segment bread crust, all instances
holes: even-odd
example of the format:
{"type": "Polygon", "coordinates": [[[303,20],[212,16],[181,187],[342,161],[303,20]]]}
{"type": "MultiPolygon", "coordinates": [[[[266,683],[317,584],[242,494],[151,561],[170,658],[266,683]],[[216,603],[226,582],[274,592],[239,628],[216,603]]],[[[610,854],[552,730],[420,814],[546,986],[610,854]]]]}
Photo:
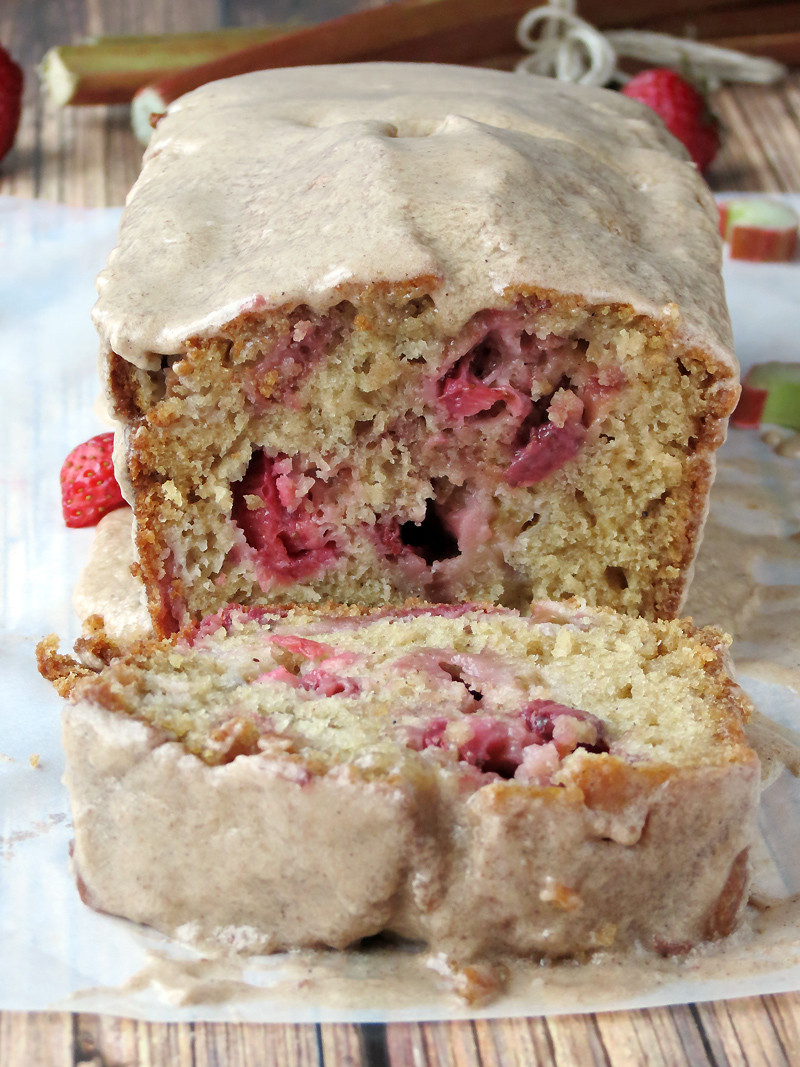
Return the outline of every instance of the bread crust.
{"type": "Polygon", "coordinates": [[[432,776],[418,781],[368,778],[347,767],[321,775],[258,754],[211,767],[153,727],[81,700],[64,710],[63,733],[75,830],[74,864],[88,904],[183,937],[256,953],[324,944],[338,949],[385,930],[419,941],[459,963],[505,955],[561,957],[638,944],[667,955],[732,932],[747,901],[749,843],[754,839],[760,767],[754,753],[742,744],[718,764],[687,768],[633,765],[609,755],[581,754],[562,786],[536,787],[498,781],[465,796],[454,778],[432,776]]]}

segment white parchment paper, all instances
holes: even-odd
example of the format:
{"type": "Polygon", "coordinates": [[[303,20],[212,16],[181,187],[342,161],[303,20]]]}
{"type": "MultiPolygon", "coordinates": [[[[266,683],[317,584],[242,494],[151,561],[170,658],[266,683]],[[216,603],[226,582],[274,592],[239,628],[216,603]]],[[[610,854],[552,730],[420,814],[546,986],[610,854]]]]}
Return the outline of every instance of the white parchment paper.
{"type": "MultiPolygon", "coordinates": [[[[591,964],[532,968],[514,978],[509,995],[478,1011],[463,1007],[411,952],[381,949],[349,954],[322,953],[242,961],[201,961],[192,951],[127,922],[95,913],[81,903],[67,865],[71,831],[59,738],[60,700],[35,671],[34,645],[42,635],[56,630],[67,647],[77,634],[70,593],[88,554],[93,531],[65,529],[61,520],[58,473],[64,457],[73,445],[104,428],[92,409],[98,392],[95,364],[96,339],[89,319],[95,276],[115,242],[119,211],[74,209],[0,197],[0,606],[2,613],[0,716],[0,1009],[63,1009],[123,1014],[156,1020],[366,1021],[514,1015],[645,1006],[800,989],[800,925],[791,901],[783,906],[781,922],[762,922],[763,931],[734,937],[718,957],[649,964],[601,959],[591,964]]],[[[800,263],[788,265],[726,264],[726,275],[738,349],[743,364],[771,359],[800,359],[800,263]]],[[[759,878],[763,893],[775,900],[800,893],[800,786],[786,771],[765,795],[759,878]]],[[[800,461],[778,458],[752,434],[738,433],[724,446],[781,504],[768,515],[727,513],[725,521],[774,528],[776,539],[800,529],[800,461]]],[[[798,631],[794,645],[783,640],[779,657],[787,670],[785,686],[758,670],[741,680],[763,711],[786,725],[800,728],[798,631]]],[[[760,580],[777,589],[800,587],[800,574],[790,561],[759,559],[760,580]]],[[[750,665],[769,658],[769,634],[750,631],[734,650],[750,665]]],[[[790,597],[774,610],[794,611],[790,597]]]]}

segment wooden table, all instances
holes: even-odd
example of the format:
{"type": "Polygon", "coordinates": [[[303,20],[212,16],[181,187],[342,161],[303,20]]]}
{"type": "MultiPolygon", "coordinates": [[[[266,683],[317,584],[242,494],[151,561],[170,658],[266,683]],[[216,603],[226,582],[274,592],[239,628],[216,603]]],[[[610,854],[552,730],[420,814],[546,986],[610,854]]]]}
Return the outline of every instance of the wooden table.
{"type": "MultiPolygon", "coordinates": [[[[198,1065],[307,1067],[329,1065],[388,1067],[455,1064],[461,1067],[624,1065],[766,1065],[800,1064],[800,997],[799,993],[641,1011],[509,1020],[376,1026],[320,1025],[154,1024],[87,1014],[0,1012],[0,1066],[5,1067],[73,1067],[77,1065],[198,1065]]],[[[90,34],[199,29],[285,20],[296,15],[312,21],[351,10],[352,0],[125,0],[0,0],[0,40],[26,68],[25,108],[16,147],[0,167],[0,193],[77,205],[100,206],[121,204],[138,171],[142,151],[130,132],[126,107],[54,110],[39,91],[33,68],[48,47],[90,34]]],[[[737,87],[719,92],[714,103],[725,128],[725,144],[708,177],[715,189],[800,191],[800,72],[776,89],[737,87]]]]}

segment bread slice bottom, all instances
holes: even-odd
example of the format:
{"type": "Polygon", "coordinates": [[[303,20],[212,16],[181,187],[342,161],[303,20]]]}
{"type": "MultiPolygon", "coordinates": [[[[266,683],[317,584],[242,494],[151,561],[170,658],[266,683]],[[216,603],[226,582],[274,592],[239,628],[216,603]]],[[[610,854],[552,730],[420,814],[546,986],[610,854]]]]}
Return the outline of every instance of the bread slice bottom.
{"type": "Polygon", "coordinates": [[[71,696],[63,718],[67,774],[75,827],[74,863],[84,899],[94,907],[191,939],[258,953],[312,945],[342,948],[383,931],[420,941],[458,965],[505,955],[560,957],[637,944],[668,954],[732,932],[746,902],[759,787],[759,762],[743,737],[748,701],[724,671],[724,635],[683,622],[650,623],[605,611],[542,602],[528,618],[497,607],[408,605],[395,609],[227,608],[177,637],[116,654],[99,640],[83,645],[83,665],[42,646],[40,668],[71,696]]]}

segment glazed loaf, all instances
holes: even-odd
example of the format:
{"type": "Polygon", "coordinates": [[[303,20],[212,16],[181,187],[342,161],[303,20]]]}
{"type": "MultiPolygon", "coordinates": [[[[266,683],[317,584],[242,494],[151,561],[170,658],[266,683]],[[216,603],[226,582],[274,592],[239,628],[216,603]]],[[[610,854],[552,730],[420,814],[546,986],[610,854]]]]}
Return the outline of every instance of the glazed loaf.
{"type": "Polygon", "coordinates": [[[720,247],[713,199],[683,150],[648,109],[618,94],[502,72],[430,65],[378,64],[265,71],[208,85],[174,103],[159,124],[123,216],[119,245],[101,276],[95,312],[111,406],[120,426],[117,468],[134,508],[139,565],[157,632],[170,633],[228,603],[401,602],[411,595],[431,601],[487,600],[524,610],[532,598],[572,596],[652,618],[677,615],[701,531],[716,449],[738,392],[720,271],[720,247]]]}
{"type": "Polygon", "coordinates": [[[723,635],[682,622],[647,622],[577,604],[536,603],[529,617],[498,607],[421,605],[376,609],[227,608],[182,634],[120,654],[95,641],[92,668],[58,655],[51,644],[41,647],[42,671],[72,695],[64,715],[64,740],[75,833],[74,862],[84,898],[91,906],[194,940],[258,953],[321,944],[341,948],[385,930],[424,943],[456,966],[505,955],[560,957],[638,943],[665,954],[731,933],[746,901],[759,786],[759,762],[743,737],[748,701],[725,673],[723,635]]]}

